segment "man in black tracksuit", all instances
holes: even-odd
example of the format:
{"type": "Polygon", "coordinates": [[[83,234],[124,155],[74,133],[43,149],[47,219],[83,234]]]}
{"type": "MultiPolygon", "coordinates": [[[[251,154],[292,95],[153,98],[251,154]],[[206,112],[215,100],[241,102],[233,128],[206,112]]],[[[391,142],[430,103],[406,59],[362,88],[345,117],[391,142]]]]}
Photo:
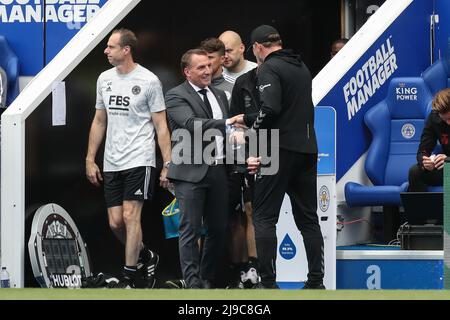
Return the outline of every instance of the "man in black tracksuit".
{"type": "Polygon", "coordinates": [[[449,142],[450,130],[450,89],[447,88],[438,92],[433,99],[432,106],[433,110],[427,118],[422,134],[417,154],[417,159],[418,163],[413,165],[409,171],[409,192],[426,192],[428,185],[436,186],[443,185],[443,167],[445,159],[450,155],[450,146],[449,142]],[[438,140],[442,148],[441,153],[436,155],[433,153],[438,140]]]}
{"type": "Polygon", "coordinates": [[[254,55],[261,64],[258,71],[258,85],[261,107],[260,111],[255,121],[249,116],[243,116],[246,125],[257,131],[264,129],[279,129],[279,170],[275,175],[259,175],[255,181],[254,208],[254,220],[256,244],[261,276],[261,288],[276,288],[276,261],[277,249],[276,226],[285,192],[290,197],[294,219],[297,227],[302,233],[308,261],[308,278],[304,288],[323,289],[324,263],[323,239],[318,221],[317,210],[317,145],[314,127],[314,109],[311,96],[312,84],[310,72],[299,56],[288,50],[283,49],[280,36],[276,29],[267,25],[262,25],[252,31],[251,40],[254,55]]]}
{"type": "MultiPolygon", "coordinates": [[[[230,207],[233,211],[241,206],[243,201],[245,206],[241,209],[246,212],[244,217],[235,214],[230,218],[230,222],[235,224],[234,230],[238,230],[238,224],[244,234],[244,237],[235,237],[233,246],[236,252],[241,253],[233,257],[242,259],[238,262],[233,260],[233,279],[236,287],[252,288],[257,283],[259,278],[258,271],[258,265],[253,220],[253,209],[252,205],[254,185],[254,176],[247,173],[245,164],[236,164],[234,172],[229,177],[229,189],[230,207]]],[[[230,115],[236,115],[245,114],[251,117],[255,120],[259,112],[259,94],[257,88],[257,67],[247,72],[237,78],[233,88],[230,106],[230,115]]],[[[242,212],[239,208],[236,212],[242,212]]],[[[250,151],[247,148],[246,154],[250,151]]]]}

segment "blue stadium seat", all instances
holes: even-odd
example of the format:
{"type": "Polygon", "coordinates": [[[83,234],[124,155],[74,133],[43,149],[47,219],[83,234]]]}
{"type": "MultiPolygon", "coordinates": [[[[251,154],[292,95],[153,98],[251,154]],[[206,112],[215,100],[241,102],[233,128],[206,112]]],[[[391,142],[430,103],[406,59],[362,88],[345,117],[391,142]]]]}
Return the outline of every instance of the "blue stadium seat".
{"type": "Polygon", "coordinates": [[[433,96],[439,91],[445,88],[449,87],[450,81],[450,67],[448,63],[447,59],[443,58],[436,61],[422,73],[422,77],[429,88],[433,96]]]}
{"type": "Polygon", "coordinates": [[[6,105],[9,106],[17,96],[19,93],[19,59],[9,46],[5,37],[0,35],[0,66],[5,70],[7,77],[8,84],[6,105]]]}
{"type": "Polygon", "coordinates": [[[416,155],[426,118],[431,111],[432,96],[427,86],[422,78],[406,78],[393,78],[390,83],[386,98],[366,112],[363,118],[372,135],[372,140],[368,150],[365,162],[365,171],[373,186],[367,186],[352,182],[346,183],[344,192],[348,207],[383,206],[383,239],[386,243],[396,238],[396,233],[400,223],[399,207],[402,205],[400,193],[406,191],[408,186],[408,173],[410,166],[417,162],[416,155]]]}
{"type": "Polygon", "coordinates": [[[365,164],[365,172],[374,186],[366,186],[349,181],[345,186],[345,194],[346,202],[349,207],[364,206],[401,206],[400,192],[407,191],[408,171],[410,166],[416,162],[416,155],[425,120],[431,110],[432,95],[422,78],[394,78],[390,83],[386,98],[365,113],[364,120],[372,135],[372,141],[369,147],[365,164]]]}

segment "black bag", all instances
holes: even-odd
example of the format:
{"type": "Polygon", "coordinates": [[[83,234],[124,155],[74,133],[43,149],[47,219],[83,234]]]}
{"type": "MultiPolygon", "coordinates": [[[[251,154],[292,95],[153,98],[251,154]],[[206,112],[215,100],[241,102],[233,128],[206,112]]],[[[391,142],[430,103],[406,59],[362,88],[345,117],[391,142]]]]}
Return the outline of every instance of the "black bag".
{"type": "Polygon", "coordinates": [[[401,248],[405,250],[443,250],[443,225],[411,225],[405,224],[399,227],[399,237],[401,244],[401,248]]]}

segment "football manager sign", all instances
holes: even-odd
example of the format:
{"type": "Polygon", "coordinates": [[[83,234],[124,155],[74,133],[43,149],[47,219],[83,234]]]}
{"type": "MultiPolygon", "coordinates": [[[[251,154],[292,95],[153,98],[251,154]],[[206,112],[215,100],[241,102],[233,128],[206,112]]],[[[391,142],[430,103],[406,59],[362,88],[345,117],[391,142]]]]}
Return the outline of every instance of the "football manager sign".
{"type": "Polygon", "coordinates": [[[0,0],[0,34],[4,35],[12,49],[18,57],[20,62],[20,76],[33,76],[37,74],[93,16],[100,10],[107,0],[0,0]]]}
{"type": "Polygon", "coordinates": [[[43,22],[84,23],[88,21],[100,8],[100,0],[0,0],[0,21],[3,23],[20,23],[43,22]]]}

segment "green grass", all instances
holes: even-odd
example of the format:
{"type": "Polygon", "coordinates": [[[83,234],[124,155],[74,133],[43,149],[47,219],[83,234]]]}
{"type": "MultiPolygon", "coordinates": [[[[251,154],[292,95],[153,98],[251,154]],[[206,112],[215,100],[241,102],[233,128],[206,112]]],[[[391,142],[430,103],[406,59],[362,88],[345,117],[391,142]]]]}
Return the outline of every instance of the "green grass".
{"type": "Polygon", "coordinates": [[[179,290],[157,289],[150,290],[100,289],[50,289],[29,288],[25,289],[0,289],[0,300],[243,300],[450,300],[450,290],[444,290],[335,290],[318,291],[312,290],[305,291],[299,290],[185,290],[179,290]]]}

